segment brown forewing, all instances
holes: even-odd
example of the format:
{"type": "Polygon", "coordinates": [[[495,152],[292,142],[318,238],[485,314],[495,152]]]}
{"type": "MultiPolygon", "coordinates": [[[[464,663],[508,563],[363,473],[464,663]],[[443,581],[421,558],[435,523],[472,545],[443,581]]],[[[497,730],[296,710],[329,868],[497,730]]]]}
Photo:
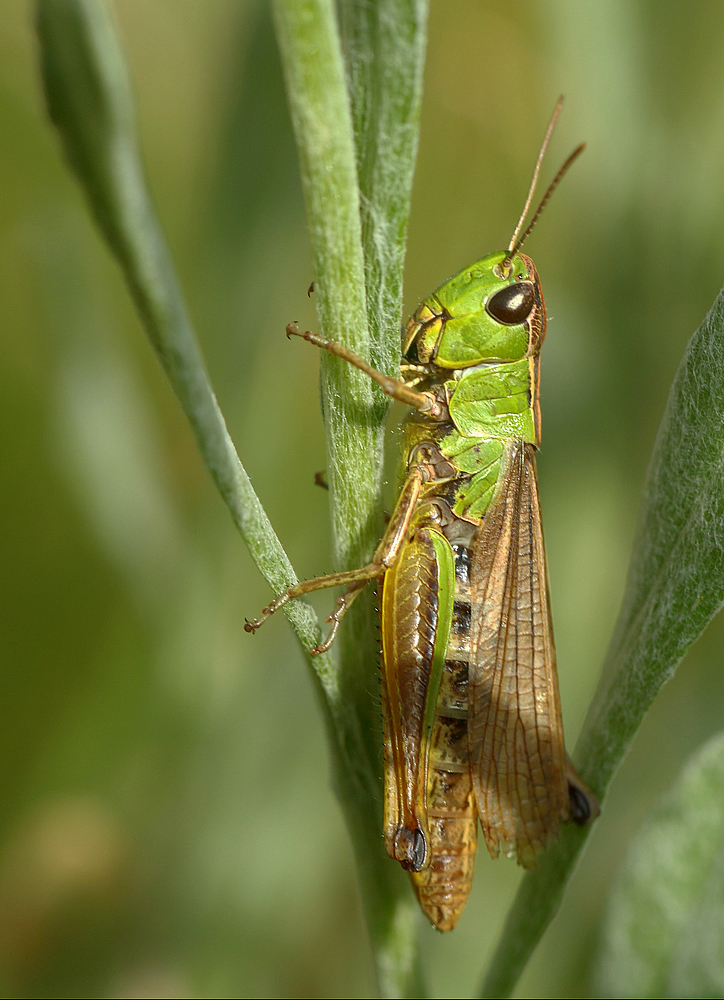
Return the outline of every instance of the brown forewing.
{"type": "Polygon", "coordinates": [[[512,441],[507,454],[500,489],[475,536],[471,569],[472,623],[468,733],[471,770],[482,830],[490,853],[516,854],[521,865],[532,866],[538,853],[557,836],[559,825],[568,815],[566,765],[534,451],[530,444],[512,441]]]}

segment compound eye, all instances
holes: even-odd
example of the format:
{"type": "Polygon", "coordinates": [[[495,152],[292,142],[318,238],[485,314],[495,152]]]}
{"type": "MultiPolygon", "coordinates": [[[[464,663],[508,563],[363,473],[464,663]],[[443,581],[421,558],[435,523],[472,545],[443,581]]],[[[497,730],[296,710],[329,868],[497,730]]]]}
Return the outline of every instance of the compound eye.
{"type": "Polygon", "coordinates": [[[529,316],[535,304],[535,297],[533,285],[529,282],[518,282],[502,289],[492,296],[486,305],[487,312],[497,321],[507,326],[519,325],[525,322],[529,316]]]}

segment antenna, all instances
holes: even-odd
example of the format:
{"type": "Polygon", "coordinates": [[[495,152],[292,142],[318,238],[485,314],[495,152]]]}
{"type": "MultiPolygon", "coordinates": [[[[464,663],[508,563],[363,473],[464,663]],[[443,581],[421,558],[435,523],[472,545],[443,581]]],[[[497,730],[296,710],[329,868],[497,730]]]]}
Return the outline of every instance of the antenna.
{"type": "Polygon", "coordinates": [[[559,116],[563,101],[563,94],[558,99],[544,137],[536,162],[524,207],[508,246],[507,255],[498,267],[502,272],[506,272],[513,258],[530,234],[554,191],[573,163],[585,148],[585,143],[580,144],[568,157],[548,187],[530,223],[522,236],[519,236],[533,199],[542,162],[548,145],[559,116]]]}

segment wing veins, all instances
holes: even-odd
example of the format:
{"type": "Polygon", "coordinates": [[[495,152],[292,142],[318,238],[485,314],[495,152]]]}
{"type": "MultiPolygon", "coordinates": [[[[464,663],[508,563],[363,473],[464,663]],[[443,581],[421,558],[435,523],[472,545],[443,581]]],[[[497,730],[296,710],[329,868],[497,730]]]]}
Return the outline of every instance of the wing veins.
{"type": "Polygon", "coordinates": [[[474,619],[469,731],[471,764],[482,825],[489,849],[494,856],[501,849],[517,852],[520,863],[533,864],[536,855],[556,834],[560,820],[566,816],[565,753],[562,734],[541,524],[532,447],[516,442],[511,446],[501,491],[478,531],[473,561],[473,587],[474,619]]]}

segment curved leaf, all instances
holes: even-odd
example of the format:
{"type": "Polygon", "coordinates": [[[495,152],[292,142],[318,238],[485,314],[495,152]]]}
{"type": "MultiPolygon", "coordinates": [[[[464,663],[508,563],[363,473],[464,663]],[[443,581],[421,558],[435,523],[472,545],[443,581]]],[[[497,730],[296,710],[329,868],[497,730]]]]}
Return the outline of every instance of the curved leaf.
{"type": "Polygon", "coordinates": [[[724,734],[719,734],[699,750],[684,770],[677,783],[652,812],[632,842],[611,893],[604,926],[604,936],[594,978],[595,995],[617,997],[679,997],[720,996],[724,994],[724,734]]]}
{"type": "MultiPolygon", "coordinates": [[[[38,0],[37,27],[40,43],[41,67],[48,112],[61,137],[64,151],[86,194],[95,218],[122,270],[147,333],[190,422],[203,459],[259,569],[277,593],[296,581],[295,574],[262,508],[236,452],[210,384],[200,350],[149,191],[139,149],[132,89],[124,54],[107,6],[97,0],[38,0]]],[[[316,644],[319,631],[312,608],[296,601],[287,612],[307,649],[316,644]]],[[[315,663],[320,682],[333,693],[335,684],[328,660],[315,663]]]]}

